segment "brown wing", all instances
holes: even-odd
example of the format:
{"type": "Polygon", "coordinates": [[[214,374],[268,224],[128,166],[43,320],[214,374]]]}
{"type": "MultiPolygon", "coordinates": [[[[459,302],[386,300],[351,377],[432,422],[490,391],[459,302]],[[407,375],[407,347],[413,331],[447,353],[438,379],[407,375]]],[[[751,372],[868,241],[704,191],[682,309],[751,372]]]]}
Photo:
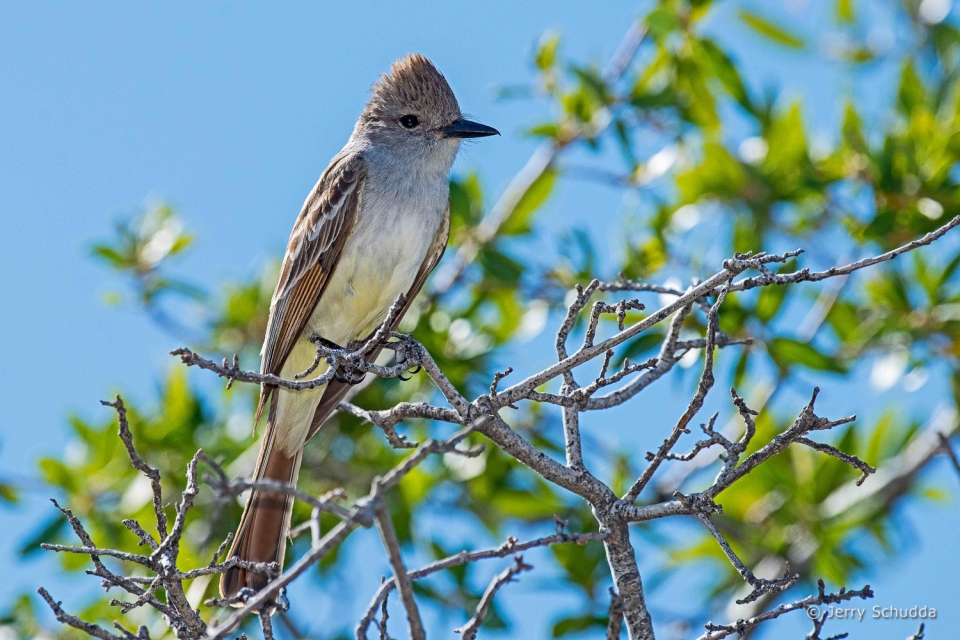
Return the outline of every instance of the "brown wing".
{"type": "MultiPolygon", "coordinates": [[[[439,262],[446,248],[449,236],[450,222],[449,203],[441,225],[428,252],[427,256],[406,296],[405,304],[391,330],[396,329],[429,275],[439,262]]],[[[329,415],[333,413],[350,388],[350,384],[332,381],[327,386],[315,413],[307,438],[308,441],[320,428],[329,415]]],[[[376,350],[367,355],[367,360],[372,362],[379,354],[380,350],[376,350]]]]}
{"type": "MultiPolygon", "coordinates": [[[[272,299],[270,313],[262,353],[261,372],[279,375],[285,361],[307,324],[339,260],[344,244],[355,223],[360,204],[360,194],[367,171],[363,160],[358,154],[340,154],[332,160],[307,198],[292,231],[281,268],[280,278],[272,299]]],[[[271,392],[270,387],[263,387],[257,411],[257,420],[271,392]]]]}

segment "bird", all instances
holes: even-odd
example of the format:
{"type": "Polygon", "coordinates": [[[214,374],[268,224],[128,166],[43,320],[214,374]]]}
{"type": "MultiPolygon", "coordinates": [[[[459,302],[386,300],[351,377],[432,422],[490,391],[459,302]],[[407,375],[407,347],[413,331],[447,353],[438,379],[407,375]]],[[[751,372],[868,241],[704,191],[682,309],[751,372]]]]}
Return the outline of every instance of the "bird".
{"type": "MultiPolygon", "coordinates": [[[[448,176],[463,139],[500,135],[496,129],[465,118],[447,81],[430,60],[419,54],[409,54],[398,60],[377,80],[344,148],[334,156],[305,200],[291,232],[272,299],[261,355],[261,372],[290,380],[313,364],[317,339],[328,345],[346,345],[370,338],[387,318],[392,303],[403,300],[391,330],[395,328],[443,254],[449,238],[450,218],[448,176]]],[[[295,487],[305,445],[337,407],[351,384],[339,376],[323,386],[299,391],[262,385],[254,425],[267,409],[267,420],[252,481],[278,481],[295,487]]],[[[294,497],[253,488],[250,493],[228,555],[249,562],[283,563],[294,497]]],[[[221,575],[221,597],[235,599],[245,589],[260,591],[269,581],[265,574],[234,566],[221,575]]]]}

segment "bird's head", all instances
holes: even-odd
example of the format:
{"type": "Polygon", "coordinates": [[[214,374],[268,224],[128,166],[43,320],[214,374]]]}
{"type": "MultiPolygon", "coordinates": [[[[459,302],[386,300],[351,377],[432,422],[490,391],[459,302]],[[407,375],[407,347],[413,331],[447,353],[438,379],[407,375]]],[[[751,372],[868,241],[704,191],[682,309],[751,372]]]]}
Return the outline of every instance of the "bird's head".
{"type": "Polygon", "coordinates": [[[372,88],[372,95],[358,122],[357,131],[373,145],[387,147],[414,161],[417,156],[423,160],[435,160],[449,168],[463,139],[499,135],[496,129],[467,119],[462,115],[457,99],[445,78],[428,59],[418,54],[411,54],[393,63],[389,73],[382,75],[372,88]]]}

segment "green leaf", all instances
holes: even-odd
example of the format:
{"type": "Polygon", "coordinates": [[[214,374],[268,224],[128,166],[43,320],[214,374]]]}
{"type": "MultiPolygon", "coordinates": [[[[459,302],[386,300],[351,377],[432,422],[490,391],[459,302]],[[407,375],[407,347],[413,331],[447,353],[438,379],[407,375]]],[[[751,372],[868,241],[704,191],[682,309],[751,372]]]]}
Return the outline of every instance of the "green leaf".
{"type": "Polygon", "coordinates": [[[63,515],[58,512],[41,523],[21,544],[17,550],[17,554],[21,557],[26,557],[41,550],[39,545],[44,542],[50,542],[56,540],[59,535],[60,531],[64,529],[67,524],[67,520],[63,515]]]}
{"type": "Polygon", "coordinates": [[[609,104],[613,99],[609,88],[607,84],[596,69],[581,66],[571,65],[570,69],[578,78],[584,87],[592,94],[595,99],[604,104],[609,104]]]}
{"type": "Polygon", "coordinates": [[[920,489],[919,494],[925,499],[944,504],[951,502],[951,494],[940,487],[928,486],[920,489]]]}
{"type": "Polygon", "coordinates": [[[616,357],[613,361],[614,366],[618,367],[622,364],[624,359],[629,359],[634,362],[640,356],[651,353],[660,346],[664,338],[663,333],[651,330],[643,333],[635,339],[627,344],[627,347],[620,353],[616,357]]]}
{"type": "Polygon", "coordinates": [[[693,203],[706,196],[727,197],[736,197],[745,179],[744,171],[739,161],[735,158],[721,145],[714,143],[706,143],[703,148],[703,158],[700,165],[677,176],[676,183],[681,195],[681,204],[693,203]]]}
{"type": "Polygon", "coordinates": [[[490,276],[504,284],[512,286],[518,282],[523,272],[523,266],[516,261],[502,253],[493,249],[487,248],[480,252],[478,256],[478,260],[485,270],[490,276]]]}
{"type": "Polygon", "coordinates": [[[750,357],[750,349],[745,347],[742,350],[737,360],[734,370],[734,374],[733,381],[734,387],[738,387],[742,386],[746,375],[750,357]]]}
{"type": "Polygon", "coordinates": [[[698,42],[712,68],[714,74],[731,97],[742,105],[747,106],[749,103],[745,86],[735,65],[722,49],[713,41],[705,38],[698,42]]]}
{"type": "Polygon", "coordinates": [[[114,266],[119,268],[127,264],[128,261],[124,258],[113,248],[107,245],[97,245],[92,248],[92,253],[110,263],[114,266]]]}
{"type": "Polygon", "coordinates": [[[670,86],[663,89],[652,93],[647,92],[643,83],[638,82],[635,86],[631,94],[631,104],[640,109],[652,109],[666,107],[675,105],[678,99],[675,91],[670,86]]]}
{"type": "Polygon", "coordinates": [[[556,123],[550,122],[552,123],[545,123],[531,127],[525,132],[527,136],[538,137],[557,139],[560,133],[560,126],[556,123]]]}
{"type": "Polygon", "coordinates": [[[18,494],[17,487],[11,484],[0,482],[0,502],[5,502],[13,504],[18,503],[18,494]]]}
{"type": "Polygon", "coordinates": [[[674,13],[662,7],[653,11],[646,17],[645,22],[650,35],[656,39],[660,39],[676,30],[680,27],[680,22],[674,13]]]}
{"type": "Polygon", "coordinates": [[[558,46],[560,42],[560,35],[555,32],[545,32],[541,38],[535,54],[535,65],[542,71],[546,71],[550,69],[555,65],[558,46]]]}
{"type": "Polygon", "coordinates": [[[916,109],[924,106],[927,102],[927,93],[917,73],[912,59],[907,59],[904,64],[901,75],[901,80],[898,92],[898,101],[903,112],[909,115],[916,109]]]}
{"type": "Polygon", "coordinates": [[[881,417],[873,431],[870,437],[865,451],[862,457],[865,462],[873,466],[877,466],[883,458],[884,451],[889,449],[889,445],[887,442],[887,436],[891,429],[892,415],[888,412],[881,417]]]}
{"type": "Polygon", "coordinates": [[[842,23],[851,23],[855,20],[853,0],[836,0],[836,16],[838,21],[842,23]]]}
{"type": "Polygon", "coordinates": [[[942,287],[949,283],[951,279],[956,272],[957,268],[960,267],[960,252],[955,256],[954,256],[940,274],[938,282],[938,287],[942,287]]]}
{"type": "Polygon", "coordinates": [[[482,191],[477,174],[472,172],[462,179],[450,179],[450,211],[454,227],[458,224],[473,226],[482,218],[482,191]]]}
{"type": "Polygon", "coordinates": [[[771,121],[765,136],[768,144],[768,152],[764,160],[764,166],[785,182],[781,187],[788,188],[793,185],[793,179],[799,179],[801,175],[800,169],[807,163],[808,157],[803,120],[799,102],[794,102],[788,110],[781,113],[771,121]]]}
{"type": "Polygon", "coordinates": [[[529,233],[531,229],[531,221],[534,214],[546,201],[550,195],[555,184],[557,175],[555,170],[549,169],[541,174],[531,185],[522,196],[502,227],[500,232],[506,235],[517,235],[529,233]]]}
{"type": "Polygon", "coordinates": [[[755,311],[758,319],[765,324],[769,322],[778,312],[784,300],[786,293],[786,287],[780,286],[769,286],[761,289],[758,297],[755,311]]]}
{"type": "Polygon", "coordinates": [[[570,581],[580,586],[590,595],[594,592],[598,584],[598,576],[601,564],[605,558],[602,544],[589,543],[585,545],[568,544],[551,546],[551,551],[557,561],[566,572],[570,581]]]}
{"type": "Polygon", "coordinates": [[[554,624],[551,630],[552,637],[557,638],[576,633],[582,632],[592,628],[605,628],[607,623],[606,618],[589,614],[577,616],[566,617],[559,620],[554,624]]]}
{"type": "Polygon", "coordinates": [[[741,8],[738,12],[739,18],[748,26],[761,35],[777,43],[789,48],[796,49],[803,49],[805,45],[804,41],[798,36],[791,33],[782,27],[754,13],[741,8]]]}
{"type": "Polygon", "coordinates": [[[683,98],[680,103],[683,118],[709,131],[714,131],[721,126],[717,109],[716,99],[708,84],[710,72],[691,56],[678,58],[676,66],[676,85],[679,93],[683,98]]]}
{"type": "Polygon", "coordinates": [[[843,142],[848,146],[857,151],[862,152],[866,151],[867,147],[866,140],[863,133],[863,129],[862,120],[853,103],[848,102],[845,108],[843,121],[841,130],[843,142]]]}
{"type": "Polygon", "coordinates": [[[843,342],[847,342],[853,339],[860,325],[857,308],[855,305],[847,301],[839,301],[832,306],[826,319],[837,336],[843,342]]]}
{"type": "Polygon", "coordinates": [[[845,61],[853,63],[861,64],[873,61],[877,56],[875,52],[868,47],[858,46],[842,49],[840,52],[840,58],[845,61]]]}
{"type": "Polygon", "coordinates": [[[61,488],[70,493],[77,491],[77,480],[69,467],[59,460],[52,458],[44,458],[39,461],[39,465],[44,477],[45,482],[61,488]]]}
{"type": "Polygon", "coordinates": [[[835,359],[823,354],[810,344],[785,337],[779,337],[773,339],[768,345],[768,349],[771,355],[780,368],[784,370],[788,369],[793,365],[799,365],[816,370],[843,373],[846,369],[835,359]]]}

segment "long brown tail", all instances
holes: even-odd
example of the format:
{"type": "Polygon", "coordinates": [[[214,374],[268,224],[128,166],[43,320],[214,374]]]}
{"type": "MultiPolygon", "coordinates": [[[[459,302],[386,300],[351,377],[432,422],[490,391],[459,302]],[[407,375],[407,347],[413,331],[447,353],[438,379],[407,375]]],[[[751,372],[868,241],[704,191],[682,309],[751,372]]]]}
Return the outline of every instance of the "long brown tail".
{"type": "MultiPolygon", "coordinates": [[[[251,490],[235,537],[227,558],[236,556],[248,562],[278,562],[282,567],[294,500],[292,496],[285,496],[277,493],[251,490]]],[[[295,487],[302,456],[302,449],[291,457],[286,456],[282,450],[274,447],[275,435],[276,405],[273,401],[254,474],[253,481],[276,480],[295,487]]],[[[233,597],[246,586],[259,591],[268,581],[267,575],[240,568],[233,568],[221,575],[220,591],[223,598],[233,597]]]]}
{"type": "MultiPolygon", "coordinates": [[[[294,499],[290,496],[284,496],[271,492],[251,491],[227,558],[238,556],[244,560],[254,562],[279,562],[282,568],[294,499]]],[[[254,475],[254,481],[268,479],[277,480],[295,487],[302,456],[302,449],[294,457],[287,457],[280,449],[274,450],[277,414],[277,395],[275,391],[270,406],[268,419],[254,475]]],[[[245,587],[249,587],[257,591],[267,584],[266,575],[235,567],[222,574],[220,584],[221,597],[231,598],[245,587]]],[[[306,439],[312,437],[332,413],[350,388],[348,384],[332,381],[326,388],[316,411],[306,439]]],[[[376,358],[378,350],[369,355],[370,361],[376,358]]]]}

